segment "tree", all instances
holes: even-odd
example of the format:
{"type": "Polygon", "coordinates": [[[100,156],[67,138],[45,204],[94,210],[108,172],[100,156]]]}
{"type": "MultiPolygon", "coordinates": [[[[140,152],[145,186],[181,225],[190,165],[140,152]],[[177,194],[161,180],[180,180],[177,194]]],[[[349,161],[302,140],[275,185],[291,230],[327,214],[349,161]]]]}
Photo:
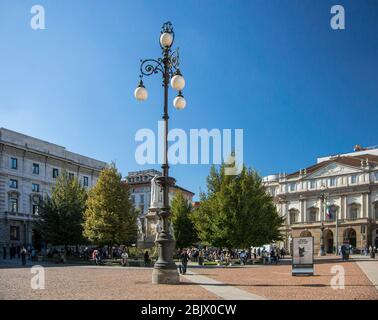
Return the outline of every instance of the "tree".
{"type": "Polygon", "coordinates": [[[267,193],[258,174],[252,170],[244,167],[239,175],[225,175],[225,167],[223,164],[218,172],[213,166],[207,179],[207,185],[208,193],[200,193],[200,207],[194,212],[193,219],[195,226],[198,231],[200,239],[206,244],[218,247],[237,248],[248,248],[251,246],[260,246],[282,238],[278,229],[282,224],[284,220],[279,216],[277,212],[271,196],[267,193]]]}
{"type": "Polygon", "coordinates": [[[137,226],[136,222],[137,214],[132,205],[130,199],[130,195],[129,186],[121,180],[121,175],[117,170],[114,164],[112,164],[100,172],[98,182],[89,192],[87,202],[87,207],[84,214],[84,236],[93,242],[101,245],[126,244],[136,240],[137,226]]]}
{"type": "Polygon", "coordinates": [[[171,208],[171,220],[173,227],[174,233],[174,237],[176,241],[176,248],[183,248],[191,246],[198,241],[197,233],[193,223],[190,217],[192,212],[192,208],[191,203],[186,200],[180,191],[175,194],[175,195],[172,201],[171,208]]]}
{"type": "Polygon", "coordinates": [[[82,225],[86,199],[87,195],[85,190],[76,177],[72,178],[68,176],[67,172],[63,172],[57,179],[55,186],[52,187],[51,197],[47,196],[40,201],[38,218],[34,221],[34,227],[41,235],[46,242],[56,245],[81,244],[84,240],[82,235],[83,229],[82,225]]]}

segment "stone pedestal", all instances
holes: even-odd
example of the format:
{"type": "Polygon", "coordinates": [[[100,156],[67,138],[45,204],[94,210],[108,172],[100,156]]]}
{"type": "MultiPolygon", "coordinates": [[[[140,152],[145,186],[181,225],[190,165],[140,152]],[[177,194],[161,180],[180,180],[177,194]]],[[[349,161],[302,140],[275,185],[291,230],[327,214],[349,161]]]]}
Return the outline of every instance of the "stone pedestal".
{"type": "Polygon", "coordinates": [[[177,268],[171,269],[170,267],[169,269],[165,268],[155,268],[153,269],[152,278],[152,283],[155,284],[178,284],[180,283],[179,274],[177,268]]]}

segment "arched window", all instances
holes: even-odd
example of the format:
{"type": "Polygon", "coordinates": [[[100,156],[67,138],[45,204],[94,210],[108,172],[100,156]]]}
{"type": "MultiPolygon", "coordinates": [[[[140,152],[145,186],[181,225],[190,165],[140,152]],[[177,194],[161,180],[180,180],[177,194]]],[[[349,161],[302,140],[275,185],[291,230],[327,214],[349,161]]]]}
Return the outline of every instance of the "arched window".
{"type": "Polygon", "coordinates": [[[349,205],[349,219],[357,219],[359,217],[360,205],[356,203],[353,203],[349,205]]]}
{"type": "Polygon", "coordinates": [[[291,209],[289,210],[289,214],[290,224],[292,224],[298,222],[299,211],[296,209],[291,209]]]}
{"type": "Polygon", "coordinates": [[[309,222],[313,222],[317,221],[317,218],[318,208],[314,207],[310,207],[312,208],[308,208],[307,212],[308,220],[309,222]]]}
{"type": "Polygon", "coordinates": [[[9,192],[8,195],[9,212],[15,213],[19,212],[19,196],[18,192],[9,192]]]}

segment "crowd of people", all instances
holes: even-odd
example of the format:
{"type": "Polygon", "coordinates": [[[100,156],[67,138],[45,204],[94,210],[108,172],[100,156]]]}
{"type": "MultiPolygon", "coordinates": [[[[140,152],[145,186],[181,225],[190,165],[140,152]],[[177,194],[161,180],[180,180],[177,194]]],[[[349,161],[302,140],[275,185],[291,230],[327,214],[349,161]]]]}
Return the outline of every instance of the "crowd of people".
{"type": "Polygon", "coordinates": [[[237,249],[234,250],[228,249],[211,248],[207,247],[201,249],[199,248],[185,248],[178,251],[177,255],[181,261],[182,269],[182,273],[185,274],[188,261],[197,262],[200,266],[205,262],[215,262],[219,265],[222,264],[227,266],[232,264],[236,259],[242,265],[246,265],[248,261],[258,260],[265,264],[272,263],[278,263],[280,259],[284,259],[287,252],[284,248],[280,248],[273,246],[269,247],[251,248],[251,250],[237,249]]]}
{"type": "Polygon", "coordinates": [[[9,258],[10,260],[15,259],[21,259],[23,265],[27,264],[26,263],[27,258],[28,259],[32,261],[36,261],[37,259],[37,251],[31,246],[26,246],[28,247],[22,246],[15,246],[11,245],[10,247],[3,246],[3,259],[5,260],[9,258]]]}
{"type": "MultiPolygon", "coordinates": [[[[249,263],[253,263],[257,261],[263,264],[277,264],[290,253],[284,248],[280,248],[274,245],[252,248],[250,250],[240,249],[224,249],[208,247],[194,247],[181,249],[176,252],[175,258],[181,260],[181,273],[185,274],[188,262],[197,262],[200,266],[207,262],[214,262],[218,265],[223,265],[228,266],[236,263],[242,265],[249,263]]],[[[115,246],[111,247],[107,246],[100,247],[80,246],[58,247],[51,247],[39,252],[31,246],[13,246],[3,247],[3,259],[20,259],[25,266],[27,260],[36,261],[38,256],[42,255],[55,260],[58,263],[67,263],[67,257],[76,257],[90,261],[98,265],[103,264],[105,259],[118,259],[123,266],[128,266],[130,256],[134,257],[135,253],[130,255],[129,248],[125,246],[115,246]]],[[[344,244],[339,247],[339,255],[343,261],[349,260],[349,256],[353,253],[351,244],[344,244]]],[[[144,262],[144,266],[151,266],[153,261],[150,255],[149,249],[143,252],[139,252],[138,256],[144,262]]],[[[375,247],[370,246],[361,251],[361,254],[370,255],[374,258],[376,249],[375,247]]],[[[153,252],[151,256],[155,257],[153,252]]]]}

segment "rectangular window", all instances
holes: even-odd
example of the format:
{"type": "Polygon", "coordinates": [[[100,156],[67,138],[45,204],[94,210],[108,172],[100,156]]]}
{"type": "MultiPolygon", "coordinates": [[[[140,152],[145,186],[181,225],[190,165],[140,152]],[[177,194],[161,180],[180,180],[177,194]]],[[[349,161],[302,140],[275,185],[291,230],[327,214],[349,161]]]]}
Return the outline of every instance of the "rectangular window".
{"type": "Polygon", "coordinates": [[[18,187],[18,180],[12,179],[10,179],[10,183],[9,187],[12,188],[17,189],[18,187]]]}
{"type": "Polygon", "coordinates": [[[18,211],[18,199],[16,198],[10,198],[10,211],[14,213],[17,213],[18,211]]]}
{"type": "Polygon", "coordinates": [[[290,183],[289,186],[289,191],[296,191],[296,183],[290,183]]]}
{"type": "Polygon", "coordinates": [[[32,191],[35,192],[39,192],[39,184],[33,183],[32,184],[32,191]]]}
{"type": "Polygon", "coordinates": [[[374,173],[375,181],[378,181],[378,172],[376,172],[374,173]]]}
{"type": "Polygon", "coordinates": [[[35,163],[33,163],[33,174],[39,174],[39,164],[35,163]]]}
{"type": "Polygon", "coordinates": [[[56,179],[59,175],[59,170],[57,168],[53,168],[53,178],[56,179]]]}
{"type": "Polygon", "coordinates": [[[20,227],[18,226],[10,226],[10,240],[20,240],[20,227]]]}
{"type": "Polygon", "coordinates": [[[18,167],[18,160],[17,158],[13,158],[12,156],[11,161],[11,169],[17,169],[18,167]]]}
{"type": "Polygon", "coordinates": [[[37,204],[33,204],[32,207],[32,211],[33,215],[38,215],[39,211],[39,206],[37,204]]]}
{"type": "Polygon", "coordinates": [[[83,179],[83,183],[84,187],[88,187],[89,183],[88,177],[86,176],[84,176],[83,179]]]}
{"type": "Polygon", "coordinates": [[[357,182],[357,175],[352,175],[351,178],[351,184],[356,184],[357,182]]]}
{"type": "Polygon", "coordinates": [[[309,189],[315,189],[316,187],[316,181],[314,180],[310,180],[309,183],[309,189]]]}
{"type": "Polygon", "coordinates": [[[134,205],[135,203],[135,195],[131,195],[131,200],[134,205]]]}
{"type": "Polygon", "coordinates": [[[70,178],[71,180],[74,179],[74,173],[68,173],[69,180],[70,178]]]}
{"type": "Polygon", "coordinates": [[[337,185],[337,181],[336,177],[331,177],[329,180],[329,186],[334,187],[337,185]]]}
{"type": "Polygon", "coordinates": [[[144,203],[144,194],[141,194],[140,197],[140,203],[144,203]]]}

